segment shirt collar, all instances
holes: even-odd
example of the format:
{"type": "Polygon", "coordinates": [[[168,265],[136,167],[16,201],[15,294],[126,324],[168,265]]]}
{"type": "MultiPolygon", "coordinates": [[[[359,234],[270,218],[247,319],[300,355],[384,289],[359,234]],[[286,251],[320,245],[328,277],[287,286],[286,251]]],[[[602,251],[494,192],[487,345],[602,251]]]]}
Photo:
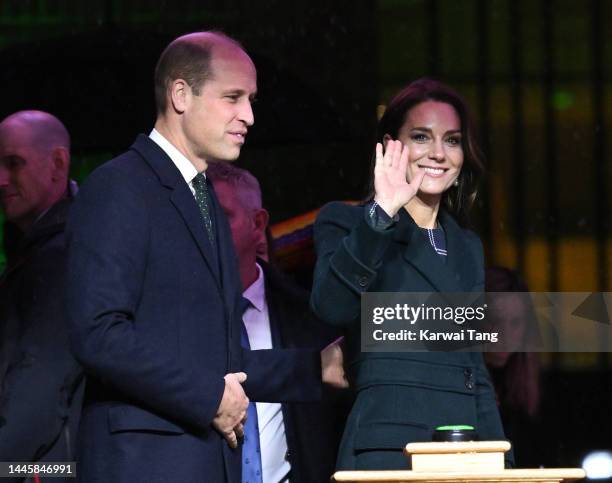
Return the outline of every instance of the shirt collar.
{"type": "Polygon", "coordinates": [[[160,146],[160,147],[170,158],[176,166],[187,183],[190,184],[198,173],[198,172],[192,163],[173,145],[161,134],[160,134],[154,127],[149,135],[150,139],[160,146]]]}
{"type": "Polygon", "coordinates": [[[264,274],[262,269],[257,262],[256,265],[258,272],[258,276],[256,280],[243,292],[243,297],[247,299],[259,312],[263,311],[265,304],[265,285],[264,274]]]}

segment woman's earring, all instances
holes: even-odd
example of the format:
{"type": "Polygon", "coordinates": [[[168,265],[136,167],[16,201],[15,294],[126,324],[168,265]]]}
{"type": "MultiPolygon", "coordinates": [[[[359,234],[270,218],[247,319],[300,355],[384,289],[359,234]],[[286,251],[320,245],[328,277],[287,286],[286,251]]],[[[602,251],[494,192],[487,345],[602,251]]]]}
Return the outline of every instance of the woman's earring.
{"type": "Polygon", "coordinates": [[[454,187],[458,187],[459,186],[459,182],[458,178],[456,178],[453,184],[454,187]]]}

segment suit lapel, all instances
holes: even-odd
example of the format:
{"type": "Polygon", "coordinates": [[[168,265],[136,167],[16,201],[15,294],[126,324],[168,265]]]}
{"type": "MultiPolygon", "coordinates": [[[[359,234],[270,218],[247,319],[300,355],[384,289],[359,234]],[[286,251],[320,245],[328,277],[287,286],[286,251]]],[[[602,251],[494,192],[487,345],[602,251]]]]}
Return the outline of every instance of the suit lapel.
{"type": "Polygon", "coordinates": [[[236,307],[236,294],[242,292],[237,261],[237,256],[234,249],[230,228],[225,215],[216,196],[212,183],[209,183],[209,194],[215,225],[215,232],[219,258],[218,265],[224,267],[220,275],[223,295],[226,306],[231,308],[231,317],[236,307]]]}
{"type": "Polygon", "coordinates": [[[160,147],[146,136],[141,134],[137,138],[132,148],[140,154],[156,173],[162,185],[172,190],[170,197],[171,201],[183,219],[216,281],[219,288],[221,288],[219,265],[215,255],[216,248],[210,243],[203,224],[201,214],[189,187],[172,161],[160,147]]]}
{"type": "Polygon", "coordinates": [[[454,275],[460,290],[465,292],[471,291],[476,282],[477,271],[480,266],[479,261],[475,259],[474,250],[470,247],[468,239],[453,217],[444,210],[442,208],[439,213],[439,220],[445,232],[448,256],[447,263],[450,273],[454,275]]]}
{"type": "Polygon", "coordinates": [[[446,262],[435,252],[419,227],[405,210],[401,210],[400,217],[393,239],[399,244],[403,258],[415,268],[438,292],[455,292],[468,291],[470,287],[465,282],[464,277],[471,273],[476,265],[474,260],[468,259],[469,251],[464,249],[465,242],[459,228],[451,218],[445,214],[440,217],[440,221],[444,230],[446,239],[448,256],[446,262]]]}
{"type": "Polygon", "coordinates": [[[273,348],[281,347],[286,348],[289,341],[287,334],[289,328],[290,318],[281,323],[279,322],[284,319],[277,295],[277,289],[274,285],[273,277],[267,265],[263,260],[256,259],[262,268],[264,275],[266,300],[268,308],[269,319],[272,343],[273,348]]]}
{"type": "Polygon", "coordinates": [[[183,218],[188,228],[191,233],[212,273],[213,273],[218,284],[220,285],[220,275],[219,264],[215,255],[216,249],[210,242],[205,230],[201,214],[193,196],[188,186],[183,179],[183,183],[177,185],[171,195],[171,201],[183,218]]]}

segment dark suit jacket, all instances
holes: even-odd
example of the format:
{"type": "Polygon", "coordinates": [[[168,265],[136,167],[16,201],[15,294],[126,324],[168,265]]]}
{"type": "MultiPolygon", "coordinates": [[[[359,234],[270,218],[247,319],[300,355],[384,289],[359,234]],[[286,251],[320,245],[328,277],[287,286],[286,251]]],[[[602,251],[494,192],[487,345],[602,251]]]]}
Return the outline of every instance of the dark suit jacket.
{"type": "Polygon", "coordinates": [[[484,286],[483,257],[481,243],[473,233],[460,228],[449,215],[441,211],[439,220],[446,234],[448,256],[446,262],[436,254],[426,238],[405,210],[401,210],[397,226],[384,232],[375,231],[366,223],[363,207],[332,203],[323,208],[315,224],[315,239],[317,259],[311,303],[317,315],[331,324],[351,327],[348,338],[350,352],[348,356],[351,380],[358,393],[345,430],[338,457],[338,469],[401,469],[409,466],[401,451],[407,442],[430,441],[433,428],[439,425],[470,424],[477,428],[481,440],[505,439],[497,410],[494,392],[480,353],[361,353],[359,335],[360,294],[366,291],[379,292],[419,292],[423,291],[458,292],[482,291],[484,286]]]}
{"type": "MultiPolygon", "coordinates": [[[[334,471],[338,447],[350,404],[348,391],[336,391],[326,388],[321,402],[291,403],[282,404],[282,408],[288,448],[288,457],[292,467],[291,478],[292,483],[326,483],[334,471]]],[[[273,346],[285,348],[310,348],[321,350],[342,335],[342,331],[325,325],[313,315],[308,303],[309,294],[289,281],[280,273],[261,260],[258,260],[264,271],[266,292],[273,346]]]]}
{"type": "Polygon", "coordinates": [[[66,198],[57,203],[39,220],[34,224],[27,235],[19,238],[10,254],[7,267],[0,280],[0,461],[68,461],[74,459],[74,445],[81,405],[84,379],[82,370],[72,355],[69,345],[67,317],[63,296],[66,250],[64,236],[64,227],[71,199],[66,198]]]}
{"type": "Polygon", "coordinates": [[[236,309],[241,296],[240,282],[228,224],[211,187],[211,205],[218,247],[213,247],[208,238],[195,199],[180,172],[159,146],[142,134],[128,152],[98,168],[87,180],[76,199],[68,226],[69,241],[68,302],[74,352],[85,368],[89,378],[80,431],[80,479],[86,482],[240,482],[241,463],[240,448],[232,451],[211,425],[224,392],[224,374],[244,370],[249,376],[244,388],[251,401],[311,400],[320,397],[320,355],[314,351],[243,351],[240,347],[240,315],[236,309]],[[304,385],[294,385],[293,380],[303,378],[304,385]]]}

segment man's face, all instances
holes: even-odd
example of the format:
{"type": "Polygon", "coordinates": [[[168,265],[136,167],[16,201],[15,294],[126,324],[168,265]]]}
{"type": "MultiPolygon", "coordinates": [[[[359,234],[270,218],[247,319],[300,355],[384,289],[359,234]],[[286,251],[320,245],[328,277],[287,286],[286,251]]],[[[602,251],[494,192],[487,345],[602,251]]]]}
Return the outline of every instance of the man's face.
{"type": "Polygon", "coordinates": [[[201,86],[199,95],[189,94],[182,120],[182,128],[190,150],[197,158],[205,160],[232,161],[238,158],[249,127],[255,123],[251,103],[256,93],[256,70],[248,55],[236,47],[220,46],[213,50],[211,62],[212,77],[201,86]]]}
{"type": "Polygon", "coordinates": [[[0,127],[0,205],[7,220],[15,223],[23,228],[28,226],[42,213],[50,207],[53,201],[54,191],[51,154],[34,146],[29,127],[17,122],[5,122],[0,127]]]}
{"type": "Polygon", "coordinates": [[[258,209],[249,209],[244,206],[232,185],[227,182],[216,180],[214,183],[214,189],[222,208],[227,216],[230,227],[235,248],[239,259],[240,271],[245,273],[254,267],[258,244],[263,237],[265,240],[265,226],[259,226],[256,220],[258,209]]]}

